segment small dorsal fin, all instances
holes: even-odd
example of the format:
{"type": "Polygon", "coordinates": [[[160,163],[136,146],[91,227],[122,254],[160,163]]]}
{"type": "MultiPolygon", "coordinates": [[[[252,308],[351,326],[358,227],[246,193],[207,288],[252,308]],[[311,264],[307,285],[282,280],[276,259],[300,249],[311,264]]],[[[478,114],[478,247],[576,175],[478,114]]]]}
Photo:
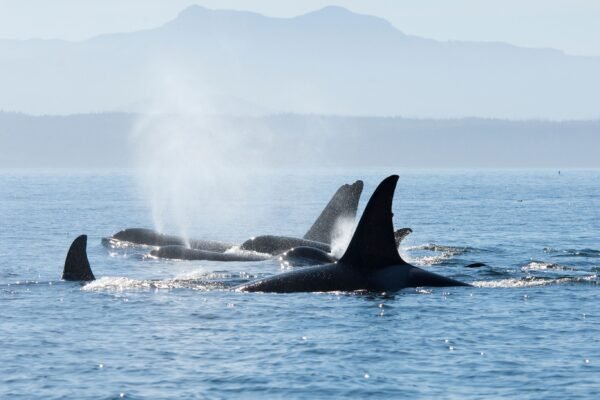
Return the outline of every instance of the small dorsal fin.
{"type": "Polygon", "coordinates": [[[344,184],[338,189],[320,215],[306,234],[304,235],[304,239],[330,244],[335,234],[336,222],[340,219],[355,219],[359,200],[363,189],[363,183],[360,179],[353,184],[344,184]]]}
{"type": "Polygon", "coordinates": [[[366,207],[345,253],[338,262],[362,268],[376,268],[405,263],[398,253],[394,235],[393,223],[392,202],[398,176],[393,174],[381,182],[371,197],[366,207]]]}
{"type": "Polygon", "coordinates": [[[394,232],[394,236],[396,244],[396,247],[399,247],[403,239],[411,233],[414,231],[410,228],[402,228],[400,229],[399,229],[394,232]]]}
{"type": "Polygon", "coordinates": [[[74,240],[69,249],[66,259],[63,272],[62,279],[69,281],[89,281],[96,280],[92,272],[87,256],[86,248],[87,244],[87,235],[81,235],[74,240]]]}

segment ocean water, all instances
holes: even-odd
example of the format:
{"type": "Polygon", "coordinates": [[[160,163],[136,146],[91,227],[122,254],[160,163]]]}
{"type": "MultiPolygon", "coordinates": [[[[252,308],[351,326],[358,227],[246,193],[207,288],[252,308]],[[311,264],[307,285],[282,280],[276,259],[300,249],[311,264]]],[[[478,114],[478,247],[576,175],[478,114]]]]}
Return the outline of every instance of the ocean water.
{"type": "Polygon", "coordinates": [[[157,260],[145,256],[149,249],[130,248],[114,249],[101,246],[101,238],[126,227],[154,227],[151,201],[139,189],[135,175],[121,171],[49,172],[4,170],[0,176],[0,398],[308,398],[484,398],[561,399],[599,398],[600,394],[600,190],[600,170],[454,171],[379,170],[343,172],[263,173],[251,178],[253,193],[241,193],[229,200],[220,200],[218,209],[198,204],[188,228],[191,237],[239,242],[257,234],[303,235],[338,186],[360,178],[366,182],[358,214],[379,181],[392,172],[400,175],[394,203],[394,225],[415,230],[400,247],[403,257],[418,266],[471,284],[475,287],[406,289],[395,293],[317,293],[283,294],[241,293],[229,290],[234,285],[285,270],[276,259],[251,263],[157,260]],[[86,284],[59,280],[69,243],[80,233],[88,234],[88,256],[98,281],[86,284]],[[464,268],[472,262],[485,262],[481,268],[464,268]]]}

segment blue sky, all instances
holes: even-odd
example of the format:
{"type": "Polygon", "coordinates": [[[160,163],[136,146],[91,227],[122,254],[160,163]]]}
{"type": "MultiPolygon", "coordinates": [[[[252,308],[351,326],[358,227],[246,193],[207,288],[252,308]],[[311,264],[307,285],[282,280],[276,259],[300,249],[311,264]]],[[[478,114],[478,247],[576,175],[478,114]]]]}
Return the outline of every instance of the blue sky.
{"type": "Polygon", "coordinates": [[[0,38],[26,39],[31,38],[55,38],[80,40],[103,33],[122,31],[133,31],[157,26],[171,19],[182,9],[191,4],[199,4],[207,7],[256,11],[270,16],[289,17],[304,13],[328,5],[339,5],[360,13],[375,15],[385,18],[405,33],[444,40],[500,41],[528,47],[549,47],[559,49],[571,54],[600,56],[600,0],[439,0],[306,0],[300,1],[262,0],[206,0],[202,1],[184,0],[51,0],[0,0],[0,38]]]}

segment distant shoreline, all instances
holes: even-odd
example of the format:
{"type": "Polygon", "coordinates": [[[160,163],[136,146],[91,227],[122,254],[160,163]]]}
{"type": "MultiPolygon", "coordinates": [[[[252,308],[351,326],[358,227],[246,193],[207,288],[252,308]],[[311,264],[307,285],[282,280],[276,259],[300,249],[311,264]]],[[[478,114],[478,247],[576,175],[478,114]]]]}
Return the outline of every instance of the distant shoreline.
{"type": "MultiPolygon", "coordinates": [[[[199,126],[190,129],[201,129],[204,125],[219,138],[235,134],[240,147],[232,159],[222,161],[231,163],[247,152],[258,152],[262,158],[269,157],[269,163],[254,166],[258,168],[296,169],[389,167],[423,169],[467,169],[546,168],[555,169],[580,168],[600,168],[600,157],[596,156],[600,144],[600,120],[577,121],[507,120],[480,118],[448,119],[417,119],[397,117],[359,117],[279,114],[270,116],[234,117],[203,117],[185,116],[199,126]]],[[[96,113],[61,116],[33,116],[20,113],[0,112],[0,168],[79,168],[94,169],[139,167],[131,159],[139,139],[134,140],[131,134],[140,115],[130,113],[96,113]]],[[[172,119],[177,123],[180,116],[161,116],[161,123],[169,125],[172,119]]],[[[206,141],[202,146],[210,146],[212,142],[206,141]]],[[[155,122],[151,120],[147,124],[152,127],[155,122]]],[[[197,135],[193,130],[187,134],[197,135]]]]}

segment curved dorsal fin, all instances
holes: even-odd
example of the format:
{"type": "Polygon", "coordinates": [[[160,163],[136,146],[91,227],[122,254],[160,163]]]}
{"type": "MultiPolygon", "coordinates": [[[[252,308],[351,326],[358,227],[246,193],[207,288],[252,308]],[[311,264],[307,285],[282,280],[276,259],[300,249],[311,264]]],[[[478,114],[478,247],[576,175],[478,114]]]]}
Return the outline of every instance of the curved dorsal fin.
{"type": "Polygon", "coordinates": [[[363,187],[363,182],[360,179],[353,184],[344,184],[338,189],[320,215],[309,230],[304,236],[304,239],[321,242],[327,244],[331,244],[335,232],[337,219],[355,219],[359,200],[363,187]]]}
{"type": "Polygon", "coordinates": [[[414,231],[410,228],[402,228],[400,229],[399,229],[394,232],[394,236],[396,244],[396,247],[399,247],[403,239],[411,233],[414,231]]]}
{"type": "Polygon", "coordinates": [[[362,268],[376,268],[405,263],[398,253],[394,236],[392,206],[392,202],[398,176],[392,175],[382,181],[376,189],[369,201],[358,224],[354,234],[345,253],[338,262],[362,268]]]}
{"type": "Polygon", "coordinates": [[[87,244],[87,235],[81,235],[74,240],[69,249],[66,259],[63,272],[62,279],[69,281],[89,281],[96,280],[92,272],[87,256],[86,248],[87,244]]]}

